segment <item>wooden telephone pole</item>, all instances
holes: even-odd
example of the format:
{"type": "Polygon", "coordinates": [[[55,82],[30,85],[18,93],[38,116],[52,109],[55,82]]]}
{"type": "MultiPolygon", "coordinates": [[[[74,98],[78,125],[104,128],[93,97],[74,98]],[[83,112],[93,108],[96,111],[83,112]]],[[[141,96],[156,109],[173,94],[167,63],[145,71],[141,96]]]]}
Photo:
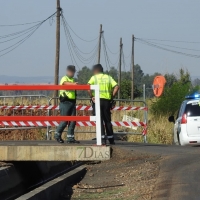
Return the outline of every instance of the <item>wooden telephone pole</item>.
{"type": "MultiPolygon", "coordinates": [[[[56,23],[56,49],[55,64],[55,71],[54,84],[57,85],[58,85],[59,79],[59,66],[60,50],[60,19],[61,11],[60,4],[60,0],[57,0],[57,8],[56,23]]],[[[54,91],[54,97],[58,97],[58,91],[56,91],[58,90],[54,91]]],[[[55,102],[56,104],[56,101],[55,102]]]]}
{"type": "Polygon", "coordinates": [[[97,63],[100,64],[101,52],[101,40],[103,31],[102,30],[102,24],[100,24],[100,30],[99,35],[99,39],[98,52],[98,58],[97,63]]]}
{"type": "Polygon", "coordinates": [[[132,65],[131,69],[132,67],[131,76],[131,100],[135,99],[134,98],[134,35],[132,35],[132,65]]]}
{"type": "Polygon", "coordinates": [[[119,67],[118,82],[119,88],[118,95],[118,99],[122,98],[121,97],[121,89],[120,91],[121,85],[121,73],[122,59],[122,53],[123,47],[122,38],[120,38],[120,50],[119,63],[119,67]]]}

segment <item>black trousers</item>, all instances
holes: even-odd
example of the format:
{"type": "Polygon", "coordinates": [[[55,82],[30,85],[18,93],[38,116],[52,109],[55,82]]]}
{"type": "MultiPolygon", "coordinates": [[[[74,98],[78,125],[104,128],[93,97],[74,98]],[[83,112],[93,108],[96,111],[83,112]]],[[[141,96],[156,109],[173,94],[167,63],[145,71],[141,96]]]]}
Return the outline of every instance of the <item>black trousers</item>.
{"type": "MultiPolygon", "coordinates": [[[[111,143],[112,142],[114,141],[113,133],[113,129],[111,121],[111,113],[110,108],[111,110],[110,100],[102,99],[100,99],[100,104],[101,120],[101,128],[102,138],[105,138],[105,132],[107,135],[107,137],[111,143]]],[[[95,104],[93,104],[93,115],[95,115],[95,104]]]]}

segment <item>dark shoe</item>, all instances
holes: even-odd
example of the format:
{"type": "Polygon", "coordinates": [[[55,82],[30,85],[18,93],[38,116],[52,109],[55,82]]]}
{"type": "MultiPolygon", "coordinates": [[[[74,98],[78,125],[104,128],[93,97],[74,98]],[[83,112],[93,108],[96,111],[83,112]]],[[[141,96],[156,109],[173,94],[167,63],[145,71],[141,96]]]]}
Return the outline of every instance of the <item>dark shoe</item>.
{"type": "Polygon", "coordinates": [[[115,145],[115,144],[114,140],[109,140],[110,145],[115,145]]]}
{"type": "Polygon", "coordinates": [[[106,145],[106,139],[104,137],[101,141],[102,143],[102,145],[106,145]]]}
{"type": "Polygon", "coordinates": [[[63,139],[59,137],[60,138],[54,138],[56,139],[58,143],[64,143],[64,140],[63,139]]]}
{"type": "Polygon", "coordinates": [[[67,140],[67,143],[74,144],[79,144],[80,142],[74,139],[75,140],[67,140]]]}
{"type": "Polygon", "coordinates": [[[115,145],[115,142],[111,142],[110,145],[115,145]]]}

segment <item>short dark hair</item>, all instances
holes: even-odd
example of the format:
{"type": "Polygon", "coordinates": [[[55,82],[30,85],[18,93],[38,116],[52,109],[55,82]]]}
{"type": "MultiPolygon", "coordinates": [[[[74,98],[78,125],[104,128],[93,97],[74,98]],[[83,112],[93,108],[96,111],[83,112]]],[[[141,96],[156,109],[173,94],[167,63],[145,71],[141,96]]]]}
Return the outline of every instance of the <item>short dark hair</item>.
{"type": "Polygon", "coordinates": [[[93,71],[103,72],[103,68],[101,64],[97,64],[93,66],[93,71]]]}
{"type": "Polygon", "coordinates": [[[75,72],[76,70],[74,65],[68,65],[67,68],[68,72],[69,71],[75,72]]]}

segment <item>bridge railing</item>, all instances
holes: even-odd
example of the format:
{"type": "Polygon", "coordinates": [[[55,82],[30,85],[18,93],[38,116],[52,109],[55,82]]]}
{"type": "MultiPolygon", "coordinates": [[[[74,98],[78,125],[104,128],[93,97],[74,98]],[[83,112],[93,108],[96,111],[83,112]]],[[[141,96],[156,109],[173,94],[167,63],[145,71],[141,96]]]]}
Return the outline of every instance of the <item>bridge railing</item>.
{"type": "MultiPolygon", "coordinates": [[[[95,124],[97,128],[96,131],[97,145],[101,145],[102,144],[101,139],[101,125],[100,108],[99,87],[98,85],[76,85],[72,86],[62,85],[63,86],[55,85],[31,85],[33,86],[27,85],[0,85],[0,90],[94,90],[95,92],[95,102],[96,116],[73,116],[75,117],[69,116],[49,116],[49,111],[47,115],[48,116],[29,116],[31,115],[25,116],[0,116],[0,127],[2,127],[5,129],[10,126],[19,127],[43,127],[56,126],[58,125],[58,121],[81,121],[76,123],[81,123],[94,122],[92,123],[97,122],[95,124]]],[[[9,107],[8,105],[4,105],[0,107],[3,110],[9,109],[13,110],[17,109],[21,110],[26,109],[39,109],[39,107],[42,109],[46,109],[42,106],[37,107],[37,106],[20,106],[9,107]]],[[[4,98],[5,100],[5,95],[4,98]]]]}
{"type": "MultiPolygon", "coordinates": [[[[123,135],[142,135],[144,142],[147,142],[147,136],[148,114],[148,109],[145,101],[137,100],[132,101],[124,99],[115,99],[117,105],[111,110],[112,116],[112,121],[114,133],[123,137],[123,135]]],[[[17,95],[15,96],[0,96],[0,115],[21,116],[27,115],[32,116],[59,116],[59,106],[54,104],[54,100],[59,98],[51,98],[47,96],[41,95],[17,95]]],[[[50,123],[41,122],[43,121],[34,124],[12,123],[4,123],[0,130],[10,130],[25,129],[46,128],[46,138],[51,140],[52,136],[52,132],[55,132],[54,126],[55,128],[58,124],[58,122],[50,123]]],[[[78,98],[76,108],[77,112],[77,116],[92,116],[92,108],[89,98],[78,98]]],[[[96,123],[91,121],[83,122],[77,121],[77,125],[74,133],[96,133],[96,123]]]]}
{"type": "MultiPolygon", "coordinates": [[[[137,100],[115,99],[116,103],[116,106],[111,110],[112,118],[112,123],[115,135],[141,135],[143,136],[143,140],[146,144],[147,142],[147,136],[148,114],[148,108],[146,102],[139,100],[137,100]]],[[[90,103],[90,98],[78,98],[77,101],[76,111],[78,116],[91,116],[92,114],[92,107],[90,103]]],[[[95,133],[96,131],[95,123],[77,123],[76,125],[75,133],[95,133]]],[[[51,115],[57,115],[58,113],[52,111],[54,110],[56,111],[60,110],[58,105],[53,105],[56,98],[51,98],[49,101],[49,109],[53,110],[49,113],[51,115]]],[[[48,127],[48,138],[50,139],[52,138],[51,133],[56,131],[52,127],[48,127]]]]}

